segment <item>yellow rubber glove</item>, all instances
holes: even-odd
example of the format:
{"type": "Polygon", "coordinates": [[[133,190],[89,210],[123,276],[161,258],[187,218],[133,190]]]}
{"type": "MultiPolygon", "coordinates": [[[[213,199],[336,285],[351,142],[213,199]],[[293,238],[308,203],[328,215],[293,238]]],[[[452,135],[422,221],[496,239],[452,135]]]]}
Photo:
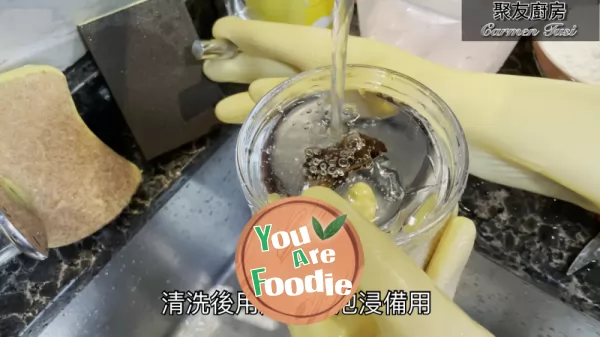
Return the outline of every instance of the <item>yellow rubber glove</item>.
{"type": "MultiPolygon", "coordinates": [[[[311,187],[303,192],[303,196],[315,198],[328,203],[348,215],[348,219],[353,223],[363,245],[365,261],[364,271],[359,288],[364,291],[379,291],[386,294],[388,290],[419,291],[430,291],[431,311],[429,315],[415,315],[395,316],[391,315],[355,316],[338,315],[324,321],[312,325],[288,326],[292,337],[418,337],[452,337],[456,336],[487,337],[493,335],[475,322],[467,315],[445,294],[439,289],[440,283],[432,280],[431,276],[437,277],[444,274],[446,268],[437,264],[446,265],[457,259],[468,256],[472,246],[472,240],[456,240],[461,235],[471,236],[474,231],[474,225],[470,220],[459,217],[452,219],[443,235],[437,250],[426,274],[386,235],[363,215],[372,216],[368,207],[356,208],[352,201],[345,200],[333,191],[322,187],[311,187]],[[466,241],[470,241],[470,245],[464,245],[466,241]],[[462,249],[470,246],[466,251],[462,249]],[[431,273],[429,269],[436,269],[431,273]]],[[[368,192],[363,190],[353,197],[369,199],[368,192]]],[[[369,200],[357,200],[366,205],[369,200]]]]}
{"type": "MultiPolygon", "coordinates": [[[[273,61],[265,61],[254,55],[250,57],[237,58],[232,60],[219,60],[206,63],[205,70],[211,79],[236,83],[235,78],[243,79],[237,82],[245,83],[256,75],[258,70],[263,70],[270,75],[285,77],[253,81],[248,92],[232,96],[222,101],[217,107],[217,114],[222,121],[232,123],[242,123],[248,113],[257,101],[268,91],[291,75],[290,66],[283,64],[277,64],[270,68],[254,66],[253,70],[242,74],[240,70],[257,64],[264,65],[273,61]]],[[[423,286],[437,285],[436,292],[442,296],[439,290],[447,295],[446,299],[453,297],[458,281],[471,252],[475,235],[475,226],[470,220],[463,218],[452,218],[442,236],[427,268],[428,274],[434,276],[423,286]]],[[[314,337],[354,336],[358,337],[379,336],[415,336],[414,328],[420,325],[417,319],[407,318],[413,324],[401,323],[404,328],[396,329],[404,317],[388,322],[380,323],[370,316],[337,316],[326,321],[308,326],[289,326],[293,336],[303,336],[310,335],[314,337]]],[[[376,208],[374,195],[368,186],[358,184],[351,189],[346,197],[351,205],[365,218],[372,219],[376,208]]],[[[458,320],[462,322],[455,326],[458,330],[465,329],[471,336],[479,336],[471,333],[485,331],[468,319],[458,320]]],[[[393,271],[397,265],[386,262],[387,266],[380,266],[386,273],[379,272],[378,277],[386,279],[393,279],[393,271]]],[[[423,331],[425,336],[439,336],[443,332],[439,330],[423,331]]],[[[449,310],[442,309],[452,318],[453,312],[459,309],[451,305],[449,310]]],[[[277,200],[280,196],[272,195],[268,197],[270,201],[277,200]]],[[[399,283],[395,287],[403,290],[404,283],[399,283]]],[[[395,245],[382,233],[383,237],[394,247],[395,245]]],[[[443,329],[444,336],[450,336],[447,330],[443,329]]],[[[368,286],[364,286],[364,290],[373,290],[368,286]]],[[[373,229],[379,231],[374,225],[370,224],[373,229]]],[[[464,318],[464,313],[457,314],[464,318]]],[[[393,251],[401,251],[395,247],[393,251]]],[[[412,269],[416,264],[412,263],[412,269]]],[[[420,331],[417,335],[423,335],[420,331]]]]}
{"type": "MultiPolygon", "coordinates": [[[[466,72],[445,67],[417,57],[390,45],[364,38],[348,37],[348,63],[372,65],[394,70],[414,78],[434,91],[450,106],[464,129],[469,145],[471,173],[480,178],[570,202],[595,212],[600,212],[600,159],[588,155],[595,152],[595,145],[600,143],[600,134],[595,129],[600,122],[597,108],[600,104],[600,86],[529,77],[466,72]]],[[[252,88],[267,88],[298,72],[331,64],[331,30],[226,17],[217,21],[213,28],[215,38],[231,40],[242,52],[232,59],[206,61],[203,70],[209,78],[217,82],[253,83],[252,88]],[[275,80],[260,80],[274,77],[280,78],[275,80]]],[[[227,123],[241,123],[254,104],[248,99],[248,93],[227,98],[217,106],[217,116],[227,123]],[[236,109],[223,109],[228,106],[236,109]]],[[[249,95],[255,103],[265,91],[250,89],[249,95]]]]}
{"type": "MultiPolygon", "coordinates": [[[[425,267],[427,273],[442,292],[452,299],[454,297],[462,272],[463,272],[473,248],[476,235],[476,229],[474,223],[469,219],[462,217],[458,217],[456,211],[441,231],[433,253],[428,263],[425,267]]],[[[371,188],[366,183],[360,182],[350,187],[344,198],[362,217],[368,221],[374,221],[377,206],[375,196],[371,188]]],[[[267,202],[272,202],[280,199],[280,196],[276,194],[270,194],[267,202]]]]}
{"type": "MultiPolygon", "coordinates": [[[[449,221],[438,242],[438,246],[434,249],[431,257],[426,267],[427,272],[432,276],[434,281],[447,296],[453,297],[461,275],[465,267],[473,247],[476,233],[474,224],[468,219],[460,217],[456,218],[457,211],[449,221]]],[[[249,93],[243,93],[229,97],[218,104],[217,110],[220,115],[229,117],[234,116],[240,117],[252,103],[248,103],[248,95],[258,100],[267,92],[285,79],[281,78],[256,80],[249,88],[249,93]]],[[[377,207],[374,193],[366,183],[357,183],[351,187],[345,197],[367,220],[373,221],[377,207]]],[[[272,202],[281,198],[276,194],[271,194],[268,201],[272,202]]]]}

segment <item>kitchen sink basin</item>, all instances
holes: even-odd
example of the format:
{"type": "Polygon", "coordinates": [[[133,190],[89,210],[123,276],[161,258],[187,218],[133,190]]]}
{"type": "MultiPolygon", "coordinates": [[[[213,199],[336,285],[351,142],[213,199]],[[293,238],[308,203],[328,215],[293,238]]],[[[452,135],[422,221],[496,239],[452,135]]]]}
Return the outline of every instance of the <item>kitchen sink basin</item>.
{"type": "MultiPolygon", "coordinates": [[[[239,304],[237,296],[239,288],[234,269],[234,254],[240,232],[250,217],[249,209],[238,183],[234,160],[235,136],[225,142],[148,222],[140,231],[99,273],[91,282],[78,293],[62,311],[50,322],[34,321],[24,335],[48,337],[161,337],[172,336],[235,337],[248,336],[279,337],[290,336],[285,326],[259,314],[184,315],[189,303],[184,303],[183,316],[177,312],[181,297],[167,300],[173,312],[165,311],[165,292],[170,296],[191,292],[231,294],[232,301],[239,304]]],[[[457,303],[469,314],[497,336],[544,336],[575,336],[579,337],[598,336],[600,324],[526,282],[477,253],[473,253],[461,280],[456,298],[457,303]]]]}

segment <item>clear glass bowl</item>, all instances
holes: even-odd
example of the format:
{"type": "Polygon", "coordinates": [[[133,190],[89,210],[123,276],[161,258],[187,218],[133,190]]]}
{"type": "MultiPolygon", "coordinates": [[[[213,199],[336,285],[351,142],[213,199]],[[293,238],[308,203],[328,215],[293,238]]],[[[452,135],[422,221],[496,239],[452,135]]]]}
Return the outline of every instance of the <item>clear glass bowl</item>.
{"type": "MultiPolygon", "coordinates": [[[[465,189],[468,173],[468,153],[466,141],[463,131],[451,110],[438,96],[425,86],[411,78],[387,69],[360,65],[347,65],[346,81],[347,103],[349,97],[354,100],[372,97],[393,102],[409,109],[413,118],[434,141],[438,160],[431,173],[440,184],[436,185],[435,202],[428,202],[430,209],[423,214],[418,212],[419,206],[410,210],[409,214],[420,214],[420,224],[410,231],[404,229],[400,231],[388,230],[394,239],[421,267],[426,264],[430,256],[432,244],[448,219],[456,211],[459,199],[465,189]],[[348,92],[369,93],[368,97],[361,94],[352,96],[348,92]]],[[[324,67],[311,70],[297,75],[285,81],[273,89],[258,102],[241,128],[236,149],[236,166],[244,194],[252,211],[256,212],[268,203],[270,191],[267,182],[266,158],[273,148],[273,134],[297,107],[304,104],[320,104],[327,102],[331,85],[331,67],[324,67]]],[[[373,134],[385,143],[390,157],[400,154],[404,155],[409,146],[402,142],[386,140],[384,133],[373,134]]],[[[306,141],[301,137],[296,139],[298,153],[302,154],[305,147],[319,145],[311,142],[312,137],[306,137],[306,141]]],[[[395,114],[376,118],[383,121],[391,120],[401,115],[395,114]]],[[[304,159],[293,155],[299,170],[304,159]]],[[[394,218],[382,227],[393,228],[393,223],[399,218],[394,218]]],[[[293,189],[290,195],[297,195],[301,193],[301,189],[293,189]]],[[[388,124],[403,130],[397,121],[388,124]]],[[[396,137],[398,131],[392,130],[391,137],[396,137]]],[[[372,104],[361,101],[356,104],[372,104]]],[[[286,132],[290,135],[294,132],[286,132]]]]}

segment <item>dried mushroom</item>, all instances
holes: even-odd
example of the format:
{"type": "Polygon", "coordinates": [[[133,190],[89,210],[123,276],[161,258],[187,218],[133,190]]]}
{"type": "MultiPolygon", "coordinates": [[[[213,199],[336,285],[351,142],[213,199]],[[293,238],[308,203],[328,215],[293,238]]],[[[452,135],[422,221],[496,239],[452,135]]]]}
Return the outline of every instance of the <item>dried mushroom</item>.
{"type": "Polygon", "coordinates": [[[306,180],[312,185],[317,185],[335,189],[343,184],[351,172],[372,168],[374,159],[383,153],[388,151],[385,144],[375,138],[356,132],[351,132],[344,137],[338,144],[324,148],[313,147],[305,149],[305,155],[306,159],[303,165],[303,172],[306,180]]]}

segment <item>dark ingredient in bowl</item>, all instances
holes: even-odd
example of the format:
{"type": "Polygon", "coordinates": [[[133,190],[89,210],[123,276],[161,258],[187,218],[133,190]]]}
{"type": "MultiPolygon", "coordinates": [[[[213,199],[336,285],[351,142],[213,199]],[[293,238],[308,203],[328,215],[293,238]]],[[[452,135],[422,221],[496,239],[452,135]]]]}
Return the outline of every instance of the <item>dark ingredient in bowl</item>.
{"type": "Polygon", "coordinates": [[[338,144],[330,146],[326,148],[310,147],[305,150],[306,159],[303,165],[303,172],[304,176],[310,185],[315,185],[322,186],[334,189],[342,185],[346,180],[350,173],[364,169],[370,169],[373,165],[373,159],[388,151],[385,144],[375,138],[356,132],[351,132],[344,137],[338,144]]]}

